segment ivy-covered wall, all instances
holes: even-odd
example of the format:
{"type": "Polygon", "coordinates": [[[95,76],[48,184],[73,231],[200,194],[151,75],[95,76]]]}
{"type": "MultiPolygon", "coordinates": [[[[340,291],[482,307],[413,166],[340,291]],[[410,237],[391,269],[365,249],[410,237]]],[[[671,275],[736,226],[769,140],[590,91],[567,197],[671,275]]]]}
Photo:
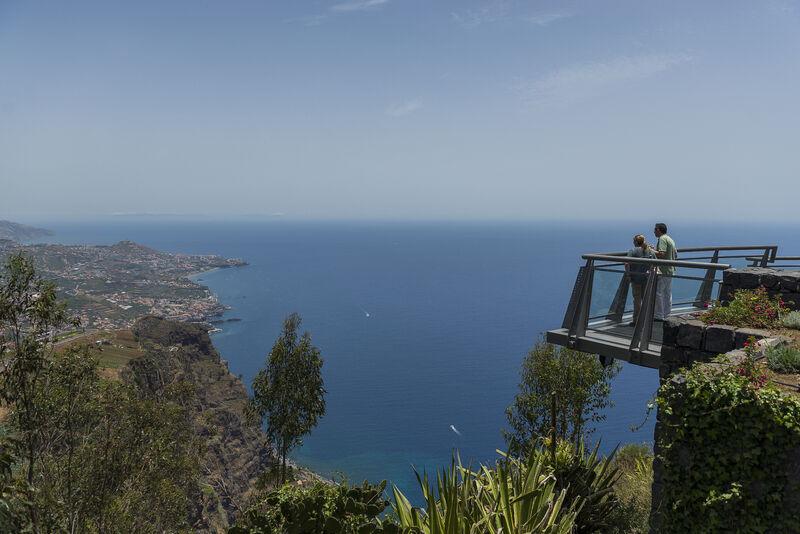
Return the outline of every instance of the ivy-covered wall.
{"type": "Polygon", "coordinates": [[[781,392],[770,386],[761,387],[735,371],[735,362],[743,356],[740,351],[726,356],[726,363],[703,363],[664,382],[659,393],[656,432],[653,497],[653,531],[666,533],[705,532],[800,532],[800,398],[781,392]]]}

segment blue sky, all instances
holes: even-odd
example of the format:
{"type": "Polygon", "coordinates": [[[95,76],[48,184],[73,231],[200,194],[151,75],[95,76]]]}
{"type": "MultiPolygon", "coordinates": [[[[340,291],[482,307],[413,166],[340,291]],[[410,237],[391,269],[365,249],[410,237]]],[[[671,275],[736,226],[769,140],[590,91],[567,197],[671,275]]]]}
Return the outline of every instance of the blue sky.
{"type": "Polygon", "coordinates": [[[0,0],[0,216],[81,215],[137,212],[230,215],[257,214],[304,218],[368,218],[411,219],[646,218],[796,219],[800,181],[800,6],[799,0],[562,2],[497,0],[451,2],[414,0],[53,2],[0,0]]]}

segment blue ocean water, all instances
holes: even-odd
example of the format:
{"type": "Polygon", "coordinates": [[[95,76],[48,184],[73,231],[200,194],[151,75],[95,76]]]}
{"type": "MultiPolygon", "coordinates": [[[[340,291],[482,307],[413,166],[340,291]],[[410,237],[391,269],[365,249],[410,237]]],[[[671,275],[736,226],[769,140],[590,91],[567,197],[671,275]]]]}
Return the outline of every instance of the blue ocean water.
{"type": "MultiPolygon", "coordinates": [[[[127,238],[165,251],[224,255],[246,259],[250,266],[206,273],[197,277],[232,308],[226,315],[242,321],[225,323],[213,343],[248,385],[263,362],[288,313],[299,312],[325,360],[324,377],[327,390],[327,415],[293,456],[299,462],[327,475],[341,475],[355,481],[388,479],[413,495],[416,485],[412,467],[430,471],[447,464],[456,448],[464,460],[489,461],[504,444],[499,430],[505,425],[504,411],[515,395],[522,358],[545,330],[560,326],[582,253],[627,249],[634,233],[650,234],[651,222],[583,223],[387,223],[139,220],[109,219],[82,222],[34,221],[56,231],[53,242],[107,244],[127,238]]],[[[625,364],[612,386],[614,404],[594,434],[606,451],[623,442],[652,442],[653,416],[642,425],[658,383],[656,371],[625,364]]],[[[786,253],[800,253],[800,239],[791,225],[681,224],[670,230],[680,246],[742,243],[779,244],[786,253]]]]}

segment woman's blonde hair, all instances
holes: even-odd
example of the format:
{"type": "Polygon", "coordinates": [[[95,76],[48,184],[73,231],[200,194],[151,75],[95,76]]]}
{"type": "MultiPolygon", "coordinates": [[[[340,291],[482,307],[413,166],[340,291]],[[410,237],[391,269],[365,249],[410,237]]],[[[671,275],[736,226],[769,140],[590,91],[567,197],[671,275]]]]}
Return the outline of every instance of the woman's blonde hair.
{"type": "Polygon", "coordinates": [[[645,236],[642,234],[638,234],[634,236],[633,241],[635,246],[642,248],[642,250],[646,252],[650,247],[646,240],[645,236]]]}

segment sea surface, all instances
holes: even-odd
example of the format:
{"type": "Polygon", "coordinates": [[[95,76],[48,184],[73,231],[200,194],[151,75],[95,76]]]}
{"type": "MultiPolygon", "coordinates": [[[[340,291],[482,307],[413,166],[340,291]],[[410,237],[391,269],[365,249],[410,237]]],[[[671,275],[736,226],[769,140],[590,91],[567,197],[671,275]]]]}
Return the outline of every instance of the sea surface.
{"type": "MultiPolygon", "coordinates": [[[[126,238],[168,252],[215,254],[246,259],[250,266],[205,273],[195,277],[232,308],[224,317],[242,320],[222,324],[223,331],[212,337],[217,349],[248,385],[263,363],[287,313],[298,312],[324,358],[327,414],[292,457],[322,474],[345,477],[353,481],[387,479],[412,495],[417,495],[413,468],[430,471],[446,466],[456,450],[464,461],[492,461],[504,446],[500,430],[506,425],[505,409],[514,400],[523,356],[547,329],[559,327],[583,253],[627,249],[635,232],[651,236],[652,221],[586,223],[532,222],[321,222],[186,220],[138,218],[110,218],[87,221],[29,221],[56,231],[50,242],[110,244],[126,238]]],[[[654,414],[647,418],[647,407],[658,387],[657,371],[624,364],[611,389],[614,405],[592,435],[606,452],[621,443],[652,442],[654,414]]],[[[682,223],[670,229],[679,247],[715,244],[779,244],[785,254],[800,254],[800,237],[791,225],[682,223]]]]}

